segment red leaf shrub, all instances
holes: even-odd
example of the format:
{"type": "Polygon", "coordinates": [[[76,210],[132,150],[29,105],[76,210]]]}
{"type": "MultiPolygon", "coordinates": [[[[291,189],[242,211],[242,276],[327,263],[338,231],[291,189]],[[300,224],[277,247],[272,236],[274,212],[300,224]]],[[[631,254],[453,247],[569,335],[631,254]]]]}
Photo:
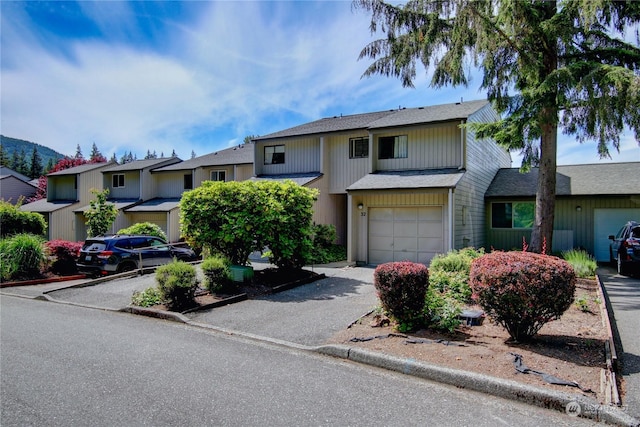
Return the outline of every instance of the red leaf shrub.
{"type": "Polygon", "coordinates": [[[45,245],[48,255],[54,258],[51,268],[52,271],[57,274],[73,274],[77,272],[76,263],[80,249],[82,248],[83,242],[74,242],[57,239],[46,242],[45,245]]]}
{"type": "Polygon", "coordinates": [[[525,252],[492,252],[474,260],[471,265],[470,280],[474,300],[497,322],[505,327],[512,339],[516,341],[526,341],[535,335],[545,323],[558,318],[570,307],[574,298],[576,275],[570,264],[557,257],[525,252]]]}
{"type": "Polygon", "coordinates": [[[390,262],[378,266],[374,272],[374,285],[383,308],[392,318],[411,329],[411,325],[416,322],[421,322],[428,283],[429,273],[426,265],[409,262],[390,262]]]}

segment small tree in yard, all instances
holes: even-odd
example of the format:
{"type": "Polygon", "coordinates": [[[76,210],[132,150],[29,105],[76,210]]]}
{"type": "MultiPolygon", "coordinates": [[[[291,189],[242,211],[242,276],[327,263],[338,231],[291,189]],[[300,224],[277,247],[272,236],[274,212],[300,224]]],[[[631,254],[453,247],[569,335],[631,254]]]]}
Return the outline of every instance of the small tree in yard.
{"type": "Polygon", "coordinates": [[[96,197],[96,199],[90,201],[90,207],[84,214],[87,219],[87,232],[89,237],[97,236],[106,234],[116,218],[118,213],[114,204],[106,202],[109,191],[107,188],[102,191],[95,189],[90,190],[96,197]]]}
{"type": "Polygon", "coordinates": [[[213,253],[221,253],[234,265],[246,265],[250,254],[254,251],[261,251],[266,247],[270,248],[270,260],[280,267],[301,267],[311,246],[311,228],[312,206],[317,194],[316,190],[305,188],[291,182],[256,182],[250,181],[240,182],[204,182],[202,186],[183,194],[180,204],[181,214],[181,233],[192,246],[206,249],[213,253]]]}

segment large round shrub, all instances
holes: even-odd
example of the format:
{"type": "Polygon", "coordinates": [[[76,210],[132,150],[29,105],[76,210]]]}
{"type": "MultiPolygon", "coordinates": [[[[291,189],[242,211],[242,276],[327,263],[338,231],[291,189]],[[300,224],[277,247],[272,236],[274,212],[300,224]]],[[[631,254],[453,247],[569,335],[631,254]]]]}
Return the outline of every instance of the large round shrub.
{"type": "Polygon", "coordinates": [[[10,236],[16,234],[25,233],[43,236],[46,234],[47,225],[42,215],[35,212],[26,212],[19,210],[19,205],[13,205],[3,200],[0,200],[0,237],[10,236]]]}
{"type": "Polygon", "coordinates": [[[230,264],[228,260],[221,256],[212,256],[203,260],[201,266],[204,276],[204,286],[212,293],[230,291],[235,287],[231,277],[230,264]]]}
{"type": "Polygon", "coordinates": [[[429,273],[426,265],[410,262],[390,262],[378,266],[374,272],[374,285],[383,308],[388,315],[398,322],[403,329],[411,329],[422,323],[425,297],[429,281],[429,273]]]}
{"type": "Polygon", "coordinates": [[[125,228],[120,229],[117,234],[144,235],[148,235],[158,237],[166,241],[168,240],[166,234],[159,225],[149,222],[140,222],[142,223],[137,223],[125,228]]]}
{"type": "Polygon", "coordinates": [[[526,341],[535,335],[545,323],[559,318],[570,306],[574,298],[576,275],[570,264],[556,257],[526,252],[492,252],[474,260],[471,265],[470,282],[473,293],[473,297],[494,320],[505,327],[512,339],[516,341],[526,341]]]}
{"type": "Polygon", "coordinates": [[[193,303],[197,282],[196,271],[193,265],[180,261],[174,260],[173,262],[158,267],[156,271],[156,281],[163,300],[167,301],[168,306],[172,309],[177,310],[190,307],[193,303]]]}

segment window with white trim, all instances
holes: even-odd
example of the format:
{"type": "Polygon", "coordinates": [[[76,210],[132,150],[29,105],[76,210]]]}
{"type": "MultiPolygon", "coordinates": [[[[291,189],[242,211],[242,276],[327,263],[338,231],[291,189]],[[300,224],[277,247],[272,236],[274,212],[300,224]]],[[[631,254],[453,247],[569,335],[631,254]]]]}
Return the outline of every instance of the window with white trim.
{"type": "Polygon", "coordinates": [[[113,174],[112,177],[112,187],[115,188],[124,187],[125,185],[125,175],[123,174],[113,174]]]}
{"type": "Polygon", "coordinates": [[[276,145],[274,146],[264,146],[264,165],[275,164],[285,164],[285,145],[276,145]]]}
{"type": "Polygon", "coordinates": [[[359,137],[355,138],[349,138],[349,158],[353,159],[356,158],[367,158],[369,153],[369,137],[359,137]]]}
{"type": "Polygon", "coordinates": [[[408,158],[408,139],[407,135],[401,135],[399,136],[390,136],[380,137],[378,142],[379,148],[379,154],[378,158],[381,159],[408,158]]]}
{"type": "Polygon", "coordinates": [[[210,176],[211,181],[226,181],[226,171],[224,170],[215,170],[211,171],[210,176]]]}

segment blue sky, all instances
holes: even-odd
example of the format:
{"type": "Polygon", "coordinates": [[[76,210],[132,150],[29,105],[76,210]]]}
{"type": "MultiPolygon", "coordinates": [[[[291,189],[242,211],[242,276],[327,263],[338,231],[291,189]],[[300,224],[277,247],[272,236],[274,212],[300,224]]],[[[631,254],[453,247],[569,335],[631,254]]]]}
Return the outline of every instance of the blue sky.
{"type": "MultiPolygon", "coordinates": [[[[246,135],[264,135],[324,117],[369,112],[401,107],[414,107],[485,98],[486,94],[479,90],[480,78],[473,79],[469,87],[430,89],[428,76],[423,71],[413,89],[403,88],[398,79],[382,77],[360,78],[369,61],[357,59],[362,48],[377,37],[369,33],[369,16],[363,11],[352,12],[350,1],[301,1],[151,2],[139,1],[23,2],[1,1],[1,106],[0,129],[3,135],[33,141],[72,156],[78,144],[87,157],[94,142],[107,158],[115,153],[118,158],[130,150],[141,159],[148,151],[169,155],[174,150],[181,159],[188,159],[193,151],[199,156],[241,143],[246,135]]],[[[599,163],[595,142],[579,144],[574,139],[560,136],[558,164],[599,163]]],[[[611,149],[612,162],[640,161],[640,149],[631,131],[622,136],[620,152],[611,149]]],[[[514,166],[520,166],[519,153],[513,153],[514,166]]]]}

